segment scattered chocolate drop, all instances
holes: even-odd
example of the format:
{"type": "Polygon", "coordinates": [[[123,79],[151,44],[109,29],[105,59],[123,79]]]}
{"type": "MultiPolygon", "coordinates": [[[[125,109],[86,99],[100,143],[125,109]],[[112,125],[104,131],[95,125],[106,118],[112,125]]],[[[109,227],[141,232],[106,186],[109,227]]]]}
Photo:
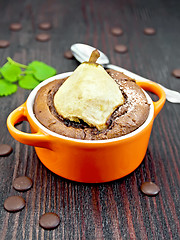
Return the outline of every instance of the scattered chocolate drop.
{"type": "Polygon", "coordinates": [[[12,151],[13,150],[11,146],[7,144],[0,144],[0,156],[4,156],[9,155],[12,151]]]}
{"type": "Polygon", "coordinates": [[[144,29],[144,34],[149,35],[153,35],[157,32],[156,31],[154,28],[149,27],[145,28],[144,29]]]}
{"type": "Polygon", "coordinates": [[[12,23],[11,25],[10,23],[10,28],[9,26],[10,30],[14,31],[18,31],[22,29],[22,24],[20,23],[12,23]]]}
{"type": "Polygon", "coordinates": [[[45,33],[41,33],[37,35],[36,36],[36,40],[39,41],[43,42],[51,40],[50,39],[50,35],[45,33]]]}
{"type": "Polygon", "coordinates": [[[7,198],[4,203],[4,207],[7,211],[12,212],[16,212],[22,210],[25,206],[25,200],[20,196],[11,196],[7,198]]]}
{"type": "Polygon", "coordinates": [[[172,75],[177,78],[180,78],[180,69],[175,69],[172,71],[172,75]]]}
{"type": "Polygon", "coordinates": [[[123,34],[123,30],[121,28],[117,27],[114,27],[111,29],[111,33],[116,36],[119,36],[123,34]]]}
{"type": "Polygon", "coordinates": [[[39,28],[43,30],[48,30],[52,28],[52,26],[50,22],[43,22],[39,24],[39,28]]]}
{"type": "Polygon", "coordinates": [[[16,189],[18,191],[25,191],[29,190],[32,186],[33,182],[32,181],[29,177],[24,176],[20,176],[22,177],[19,177],[14,180],[13,185],[14,189],[16,189]]]}
{"type": "Polygon", "coordinates": [[[71,51],[72,50],[68,50],[64,52],[64,57],[68,59],[72,59],[73,57],[73,55],[71,51]]]}
{"type": "Polygon", "coordinates": [[[50,212],[43,214],[40,218],[39,222],[40,226],[44,228],[44,229],[51,230],[55,228],[59,225],[60,221],[60,219],[58,215],[54,213],[50,212]]]}
{"type": "Polygon", "coordinates": [[[128,49],[125,45],[118,44],[120,45],[116,45],[114,48],[116,52],[121,53],[125,53],[129,50],[128,49]]]}
{"type": "Polygon", "coordinates": [[[150,196],[154,196],[158,194],[160,190],[160,189],[155,183],[151,182],[144,182],[141,186],[141,191],[145,194],[150,196]]]}
{"type": "Polygon", "coordinates": [[[0,48],[5,48],[9,46],[10,44],[10,42],[6,40],[0,40],[0,48]]]}

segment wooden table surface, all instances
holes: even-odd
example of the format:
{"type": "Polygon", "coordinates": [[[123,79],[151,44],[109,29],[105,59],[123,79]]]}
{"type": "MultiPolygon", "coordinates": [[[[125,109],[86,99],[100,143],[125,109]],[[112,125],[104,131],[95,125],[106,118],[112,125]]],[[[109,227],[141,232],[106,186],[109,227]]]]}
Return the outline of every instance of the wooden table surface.
{"type": "MultiPolygon", "coordinates": [[[[21,144],[12,138],[6,127],[6,120],[9,113],[25,101],[30,92],[19,87],[17,92],[10,96],[0,98],[0,143],[5,143],[14,147],[11,155],[4,157],[0,157],[0,179],[1,183],[0,196],[0,239],[7,239],[89,239],[180,239],[180,156],[179,151],[180,147],[179,128],[180,105],[166,102],[162,110],[155,120],[147,152],[142,164],[131,174],[116,181],[100,184],[86,184],[69,181],[53,174],[41,164],[33,147],[21,144]],[[39,219],[42,214],[49,211],[55,212],[61,217],[60,225],[53,231],[43,230],[39,225],[39,219]],[[15,213],[8,213],[3,206],[4,200],[11,195],[22,195],[26,201],[26,206],[22,211],[15,213]],[[13,189],[12,182],[15,178],[22,175],[31,177],[34,183],[33,188],[27,192],[19,193],[13,189]],[[160,187],[161,191],[156,197],[149,197],[140,192],[140,186],[145,181],[153,181],[160,187]]],[[[68,0],[64,1],[52,0],[38,0],[34,1],[26,0],[0,0],[0,39],[9,40],[11,45],[6,48],[0,48],[0,66],[4,64],[8,56],[21,63],[27,64],[34,60],[40,60],[56,68],[58,73],[72,71],[79,65],[75,59],[67,60],[63,55],[65,50],[69,49],[71,45],[77,42],[84,43],[95,46],[105,52],[109,57],[112,64],[116,64],[140,75],[158,82],[171,89],[180,90],[180,80],[171,75],[172,70],[180,67],[180,2],[173,0],[133,1],[129,0],[97,1],[93,0],[81,1],[68,0]],[[35,39],[36,33],[47,32],[51,35],[51,40],[47,42],[39,42],[35,39]],[[125,44],[128,48],[128,52],[124,54],[115,53],[114,48],[115,44],[125,44]],[[50,31],[43,31],[38,28],[38,24],[45,21],[51,22],[53,27],[50,31]],[[13,22],[21,22],[23,27],[21,31],[14,32],[9,30],[9,25],[13,22]],[[121,27],[124,31],[124,35],[116,37],[110,33],[110,29],[115,26],[121,27]],[[147,36],[143,34],[144,27],[154,27],[158,32],[153,36],[147,36]]],[[[23,124],[18,127],[23,131],[29,131],[29,125],[23,124]]]]}

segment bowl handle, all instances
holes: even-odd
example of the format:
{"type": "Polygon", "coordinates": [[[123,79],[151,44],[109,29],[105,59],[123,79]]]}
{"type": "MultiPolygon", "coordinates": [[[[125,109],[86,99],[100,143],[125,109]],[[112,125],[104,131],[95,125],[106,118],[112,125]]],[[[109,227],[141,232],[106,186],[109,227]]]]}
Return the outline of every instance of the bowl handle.
{"type": "Polygon", "coordinates": [[[156,117],[162,108],[166,100],[166,95],[164,91],[161,86],[154,82],[150,80],[142,81],[144,80],[140,81],[142,80],[136,80],[136,83],[145,90],[146,90],[155,94],[159,97],[159,100],[155,102],[153,100],[154,110],[154,117],[156,117]]]}
{"type": "Polygon", "coordinates": [[[24,144],[25,144],[37,147],[50,148],[49,144],[50,146],[49,136],[42,132],[38,130],[36,133],[26,133],[21,131],[16,128],[15,129],[15,124],[19,123],[22,121],[29,121],[27,120],[26,111],[26,103],[24,103],[13,111],[14,112],[11,112],[7,119],[7,126],[10,133],[16,140],[24,144]]]}

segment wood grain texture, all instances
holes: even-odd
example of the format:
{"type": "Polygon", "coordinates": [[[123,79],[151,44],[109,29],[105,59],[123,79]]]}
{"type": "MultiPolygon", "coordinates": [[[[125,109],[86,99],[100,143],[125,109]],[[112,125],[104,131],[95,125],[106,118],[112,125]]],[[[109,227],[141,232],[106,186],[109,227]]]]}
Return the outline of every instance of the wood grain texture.
{"type": "MultiPolygon", "coordinates": [[[[20,143],[13,139],[8,132],[6,125],[6,119],[10,112],[25,101],[30,91],[18,88],[18,92],[10,96],[0,98],[0,143],[10,144],[13,148],[13,153],[6,157],[0,157],[0,233],[1,239],[42,239],[134,239],[179,239],[180,233],[180,142],[179,135],[180,121],[180,109],[179,104],[166,103],[163,109],[155,120],[147,152],[142,164],[132,173],[126,177],[113,182],[101,184],[87,184],[72,182],[55,175],[43,166],[36,155],[34,148],[20,143]],[[12,214],[5,211],[3,205],[5,198],[15,194],[22,196],[26,201],[26,207],[20,212],[12,214]],[[39,219],[42,214],[49,211],[57,212],[61,220],[59,227],[52,231],[43,230],[39,225],[39,219]],[[33,188],[29,191],[22,193],[17,192],[12,188],[12,183],[15,178],[22,175],[26,175],[33,179],[33,188]],[[140,188],[143,181],[153,181],[160,187],[161,191],[156,197],[148,197],[141,193],[140,188]]],[[[112,63],[123,67],[138,74],[153,80],[170,88],[180,91],[180,80],[175,78],[171,74],[172,70],[180,67],[180,33],[179,29],[180,23],[180,2],[176,0],[169,1],[165,0],[152,1],[130,0],[97,1],[93,0],[81,1],[68,0],[64,1],[52,0],[38,0],[34,1],[26,0],[0,0],[0,39],[9,40],[11,44],[8,48],[0,49],[0,66],[4,64],[8,56],[19,62],[26,64],[34,60],[41,60],[56,68],[58,73],[74,70],[78,65],[76,59],[68,60],[63,57],[64,51],[70,48],[73,43],[80,42],[95,46],[105,52],[109,57],[112,63]],[[35,40],[36,34],[43,32],[37,25],[44,21],[50,21],[54,27],[47,32],[52,35],[50,41],[42,43],[35,40]],[[128,52],[124,54],[119,54],[114,51],[115,44],[125,44],[128,48],[128,52]],[[23,27],[21,31],[15,32],[9,31],[9,25],[13,22],[21,22],[23,27]],[[116,26],[121,27],[125,33],[121,36],[117,37],[111,34],[110,29],[116,26]],[[154,27],[157,32],[155,36],[147,36],[143,34],[144,27],[154,27]]],[[[17,127],[23,131],[29,131],[29,124],[23,123],[17,127]]]]}

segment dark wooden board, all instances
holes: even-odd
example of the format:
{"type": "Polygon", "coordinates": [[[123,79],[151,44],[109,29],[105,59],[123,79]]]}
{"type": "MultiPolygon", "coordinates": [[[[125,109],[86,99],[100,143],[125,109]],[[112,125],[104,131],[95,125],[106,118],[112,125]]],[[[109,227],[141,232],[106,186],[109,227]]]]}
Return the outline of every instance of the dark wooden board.
{"type": "MultiPolygon", "coordinates": [[[[7,97],[0,97],[0,143],[10,144],[13,148],[13,153],[6,157],[0,157],[0,239],[120,239],[179,239],[180,233],[180,140],[179,136],[180,122],[180,105],[167,102],[162,110],[155,120],[147,152],[142,164],[132,173],[126,177],[113,182],[101,184],[86,184],[69,181],[53,174],[42,165],[37,156],[33,147],[21,144],[11,137],[6,126],[6,119],[10,112],[25,101],[30,91],[19,88],[17,93],[7,97]],[[4,210],[3,205],[5,198],[15,194],[23,196],[26,201],[26,206],[20,213],[9,213],[4,210]],[[51,231],[43,230],[39,225],[39,216],[48,211],[55,211],[60,217],[61,221],[58,228],[51,231]],[[21,175],[26,175],[32,178],[34,183],[33,187],[30,191],[23,193],[16,192],[12,186],[12,180],[21,175]],[[160,187],[161,191],[156,197],[148,197],[141,193],[140,186],[143,181],[153,181],[160,187]]],[[[78,65],[76,59],[68,60],[63,57],[64,51],[70,48],[71,44],[79,42],[95,46],[103,51],[110,57],[111,63],[115,64],[162,84],[167,87],[180,91],[180,80],[173,77],[171,73],[174,68],[180,68],[180,1],[155,0],[151,1],[129,0],[97,1],[93,0],[81,1],[38,0],[34,1],[26,0],[0,0],[0,39],[10,40],[10,47],[0,50],[0,66],[4,64],[8,56],[19,62],[26,64],[34,60],[41,60],[56,68],[58,73],[74,70],[78,65]],[[44,32],[38,28],[38,23],[49,20],[54,27],[48,31],[51,35],[51,41],[42,43],[35,40],[36,34],[44,32]],[[109,30],[115,26],[123,27],[124,35],[117,37],[112,35],[109,30]],[[9,25],[13,22],[21,22],[23,26],[22,31],[14,32],[9,30],[9,25]],[[115,44],[125,44],[129,51],[124,54],[119,54],[114,51],[115,44]],[[153,36],[147,36],[143,34],[144,27],[153,27],[157,30],[157,34],[153,36]]],[[[29,131],[29,124],[23,124],[18,127],[24,131],[29,131]]]]}

